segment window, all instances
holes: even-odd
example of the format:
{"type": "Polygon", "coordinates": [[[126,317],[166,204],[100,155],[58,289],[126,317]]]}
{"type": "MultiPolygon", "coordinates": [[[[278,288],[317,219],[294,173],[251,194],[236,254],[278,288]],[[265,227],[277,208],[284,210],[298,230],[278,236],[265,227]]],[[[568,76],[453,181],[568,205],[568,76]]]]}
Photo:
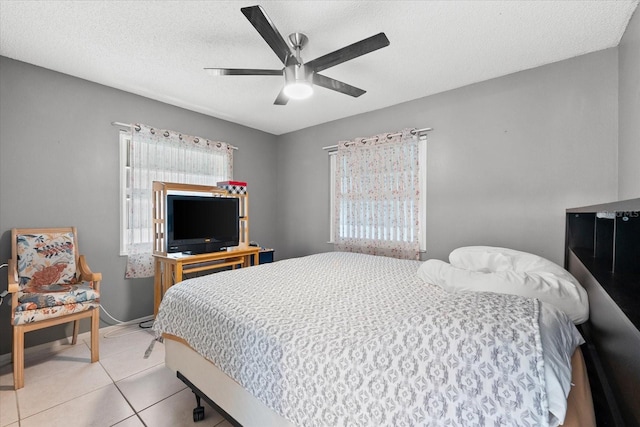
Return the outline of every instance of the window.
{"type": "Polygon", "coordinates": [[[120,131],[120,255],[130,255],[137,253],[151,253],[153,237],[151,195],[152,181],[159,181],[192,184],[213,185],[232,178],[233,151],[230,145],[218,142],[212,142],[201,138],[185,136],[171,131],[158,130],[142,125],[136,125],[133,137],[131,131],[120,131]]]}
{"type": "MultiPolygon", "coordinates": [[[[414,235],[415,229],[412,224],[413,200],[409,198],[391,203],[383,198],[378,200],[374,197],[353,196],[345,193],[356,187],[351,183],[347,186],[337,184],[337,151],[332,152],[329,157],[330,179],[330,243],[334,243],[338,240],[347,239],[366,245],[366,240],[375,241],[384,240],[388,242],[405,242],[418,239],[420,251],[426,251],[426,162],[427,158],[426,135],[418,137],[418,174],[419,186],[418,213],[418,225],[417,236],[414,235]],[[391,227],[379,220],[380,212],[399,217],[406,217],[407,221],[391,227]],[[339,200],[343,200],[338,212],[336,204],[339,200]],[[339,223],[336,223],[336,216],[341,213],[339,223]],[[344,218],[351,216],[351,224],[344,218]],[[343,191],[342,195],[335,194],[338,191],[343,191]]],[[[386,182],[392,180],[405,179],[397,176],[397,171],[389,172],[379,170],[373,173],[368,173],[365,179],[386,182]]],[[[347,168],[346,163],[341,166],[347,168]]]]}

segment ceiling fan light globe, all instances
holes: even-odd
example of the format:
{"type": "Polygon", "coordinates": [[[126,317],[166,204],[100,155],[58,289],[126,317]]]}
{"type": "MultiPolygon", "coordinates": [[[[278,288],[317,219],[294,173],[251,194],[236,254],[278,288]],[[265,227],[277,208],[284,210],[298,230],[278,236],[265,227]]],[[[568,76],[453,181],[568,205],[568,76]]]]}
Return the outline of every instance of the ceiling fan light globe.
{"type": "Polygon", "coordinates": [[[300,81],[287,83],[284,89],[284,93],[288,98],[293,99],[299,100],[309,98],[313,93],[313,89],[312,85],[308,82],[300,81]]]}

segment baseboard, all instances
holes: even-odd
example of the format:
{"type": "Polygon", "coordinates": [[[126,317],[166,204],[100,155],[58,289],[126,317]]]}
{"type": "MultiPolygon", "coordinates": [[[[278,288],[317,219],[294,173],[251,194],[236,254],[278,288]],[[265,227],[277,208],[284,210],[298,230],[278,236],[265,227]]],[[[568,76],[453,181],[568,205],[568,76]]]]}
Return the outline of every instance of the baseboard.
{"type": "MultiPolygon", "coordinates": [[[[54,352],[63,346],[69,345],[71,341],[71,336],[68,337],[26,348],[24,352],[25,358],[26,358],[33,354],[47,351],[50,352],[54,352]]],[[[140,318],[125,322],[121,324],[111,325],[106,327],[100,328],[99,332],[102,335],[115,331],[120,328],[127,326],[135,325],[142,322],[148,321],[153,319],[153,316],[147,316],[140,318]]],[[[12,353],[0,354],[0,368],[12,363],[12,353]]],[[[80,340],[85,339],[90,340],[91,330],[78,334],[78,339],[80,340]]]]}

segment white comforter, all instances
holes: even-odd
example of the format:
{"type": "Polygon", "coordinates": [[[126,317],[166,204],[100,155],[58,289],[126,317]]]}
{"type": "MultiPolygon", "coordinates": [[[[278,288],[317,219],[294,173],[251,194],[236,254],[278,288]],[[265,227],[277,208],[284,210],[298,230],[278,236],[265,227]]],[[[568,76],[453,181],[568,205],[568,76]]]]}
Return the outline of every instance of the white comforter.
{"type": "MultiPolygon", "coordinates": [[[[168,333],[184,338],[191,346],[272,409],[298,426],[510,425],[545,426],[550,418],[539,324],[540,305],[538,301],[517,296],[486,293],[448,294],[418,278],[416,273],[421,263],[367,255],[335,252],[294,259],[191,279],[173,286],[164,296],[154,327],[157,334],[168,333]]],[[[561,322],[563,327],[574,327],[570,322],[561,322]]]]}

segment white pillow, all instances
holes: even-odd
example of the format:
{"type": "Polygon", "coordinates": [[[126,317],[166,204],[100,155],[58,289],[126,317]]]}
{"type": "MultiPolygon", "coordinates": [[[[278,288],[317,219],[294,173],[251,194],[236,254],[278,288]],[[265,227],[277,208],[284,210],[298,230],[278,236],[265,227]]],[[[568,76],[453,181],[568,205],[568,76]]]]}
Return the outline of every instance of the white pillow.
{"type": "Polygon", "coordinates": [[[558,275],[579,285],[576,279],[562,267],[540,256],[525,252],[505,248],[485,246],[469,246],[456,249],[449,254],[449,261],[453,266],[474,271],[489,271],[546,272],[558,275]]]}
{"type": "Polygon", "coordinates": [[[442,261],[432,259],[423,263],[418,270],[418,276],[425,281],[439,286],[448,292],[481,291],[518,295],[535,298],[554,306],[564,312],[577,324],[585,322],[588,318],[588,304],[587,293],[569,273],[559,274],[543,270],[539,271],[523,272],[505,268],[504,258],[496,257],[504,270],[492,271],[495,265],[491,265],[483,269],[479,263],[474,263],[477,271],[456,267],[442,261]]]}
{"type": "Polygon", "coordinates": [[[449,258],[450,264],[456,267],[474,271],[505,271],[514,269],[512,258],[505,253],[494,251],[489,247],[474,246],[472,247],[464,247],[456,249],[450,253],[449,258]]]}

